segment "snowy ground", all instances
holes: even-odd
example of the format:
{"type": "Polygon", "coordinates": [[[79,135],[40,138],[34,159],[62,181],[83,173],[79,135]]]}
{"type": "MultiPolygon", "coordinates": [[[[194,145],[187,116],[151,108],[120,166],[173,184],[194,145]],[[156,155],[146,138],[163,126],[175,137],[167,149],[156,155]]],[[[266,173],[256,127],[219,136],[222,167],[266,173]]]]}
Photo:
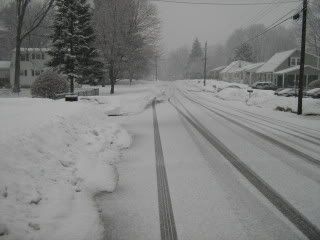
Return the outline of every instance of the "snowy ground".
{"type": "MultiPolygon", "coordinates": [[[[160,182],[156,170],[160,167],[155,157],[160,144],[155,142],[154,120],[156,111],[164,163],[161,168],[166,169],[169,190],[166,197],[171,199],[174,220],[178,239],[196,239],[200,240],[219,239],[239,239],[248,240],[264,239],[281,240],[320,239],[320,215],[319,207],[320,187],[320,154],[319,150],[320,132],[320,116],[298,116],[294,114],[274,111],[272,91],[256,91],[256,95],[248,99],[244,90],[225,88],[229,83],[209,81],[205,91],[197,81],[184,81],[151,83],[139,81],[130,87],[127,82],[120,82],[113,97],[108,94],[108,88],[100,88],[102,96],[84,97],[77,103],[25,98],[0,98],[0,111],[4,114],[0,121],[1,127],[0,150],[4,158],[0,158],[0,232],[9,233],[0,239],[123,239],[138,240],[161,239],[161,235],[165,229],[161,228],[160,209],[166,208],[157,196],[163,185],[163,177],[160,182]],[[257,179],[262,179],[262,183],[254,185],[247,176],[233,165],[230,158],[236,158],[254,173],[257,179]],[[262,190],[266,186],[285,200],[283,206],[290,206],[283,212],[272,199],[271,195],[264,194],[262,190]],[[297,213],[307,220],[295,224],[290,215],[297,213]],[[312,225],[316,229],[313,236],[303,231],[312,225]],[[148,107],[155,98],[159,101],[155,108],[148,107]],[[213,90],[213,83],[226,90],[217,91],[213,90]]],[[[292,98],[285,98],[286,103],[292,98]]],[[[247,86],[236,84],[242,88],[247,86]]]]}
{"type": "Polygon", "coordinates": [[[0,107],[1,116],[0,145],[0,239],[76,239],[102,239],[105,233],[94,198],[98,194],[102,192],[113,192],[116,188],[119,176],[116,167],[121,158],[122,150],[128,148],[132,142],[132,138],[125,129],[108,116],[109,112],[119,112],[126,115],[141,112],[160,92],[153,91],[149,84],[139,83],[135,88],[127,86],[118,86],[116,96],[82,97],[78,103],[67,103],[62,100],[56,101],[23,97],[0,98],[0,107]],[[124,106],[125,101],[130,103],[130,108],[124,106]],[[125,93],[125,97],[120,96],[125,93]]]}

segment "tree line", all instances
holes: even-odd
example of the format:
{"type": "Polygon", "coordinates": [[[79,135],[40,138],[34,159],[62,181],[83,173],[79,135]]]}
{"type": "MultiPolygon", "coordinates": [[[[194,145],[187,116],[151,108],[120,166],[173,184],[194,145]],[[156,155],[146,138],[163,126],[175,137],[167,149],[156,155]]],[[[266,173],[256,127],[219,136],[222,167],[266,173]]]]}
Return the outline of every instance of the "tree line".
{"type": "Polygon", "coordinates": [[[111,93],[114,93],[114,89],[117,79],[122,78],[135,79],[143,77],[149,73],[154,58],[158,55],[159,49],[160,23],[156,6],[146,0],[96,0],[92,1],[86,0],[46,0],[41,2],[33,0],[7,0],[0,8],[0,23],[8,30],[7,41],[2,42],[2,54],[8,58],[12,49],[16,49],[15,80],[13,88],[14,92],[20,92],[20,47],[50,47],[51,60],[47,65],[56,71],[68,77],[70,84],[70,90],[74,91],[74,81],[83,84],[102,84],[111,83],[111,93]]]}
{"type": "MultiPolygon", "coordinates": [[[[248,40],[267,30],[267,27],[263,24],[253,24],[247,27],[236,29],[223,44],[208,45],[208,68],[209,70],[219,66],[224,66],[236,60],[241,60],[251,62],[265,62],[277,52],[284,51],[295,48],[299,48],[301,35],[301,20],[294,21],[289,27],[280,26],[269,31],[260,37],[249,41],[248,40]]],[[[203,47],[198,39],[195,39],[190,49],[188,46],[183,46],[170,52],[167,57],[163,67],[164,70],[163,77],[170,79],[199,78],[203,78],[203,47]],[[197,58],[194,58],[196,52],[197,58]]],[[[314,0],[309,2],[307,37],[307,51],[316,55],[320,56],[320,1],[314,0]]]]}

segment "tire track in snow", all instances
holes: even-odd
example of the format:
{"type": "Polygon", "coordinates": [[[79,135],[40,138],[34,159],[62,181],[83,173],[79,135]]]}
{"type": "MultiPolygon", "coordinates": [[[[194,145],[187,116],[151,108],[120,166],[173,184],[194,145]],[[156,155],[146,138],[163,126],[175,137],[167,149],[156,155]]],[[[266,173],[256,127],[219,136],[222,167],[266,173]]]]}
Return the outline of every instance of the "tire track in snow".
{"type": "Polygon", "coordinates": [[[160,224],[161,240],[178,240],[176,229],[174,217],[169,189],[169,188],[165,166],[163,153],[158,123],[155,104],[154,100],[152,104],[153,110],[154,139],[155,147],[156,166],[157,180],[158,195],[159,213],[160,224]]]}
{"type": "Polygon", "coordinates": [[[248,166],[237,156],[230,150],[217,138],[207,129],[187,110],[180,101],[176,99],[185,111],[185,113],[179,108],[169,100],[172,105],[201,135],[216,149],[248,180],[259,192],[263,195],[298,229],[310,240],[320,240],[320,230],[309,220],[270,186],[270,185],[261,178],[248,166]]]}

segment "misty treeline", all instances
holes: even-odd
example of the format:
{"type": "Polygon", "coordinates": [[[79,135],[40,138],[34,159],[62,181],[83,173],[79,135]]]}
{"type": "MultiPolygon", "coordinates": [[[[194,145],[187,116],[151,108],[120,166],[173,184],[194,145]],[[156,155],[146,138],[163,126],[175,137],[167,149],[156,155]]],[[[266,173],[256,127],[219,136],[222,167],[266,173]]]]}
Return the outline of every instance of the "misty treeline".
{"type": "MultiPolygon", "coordinates": [[[[259,37],[254,38],[268,29],[264,24],[254,24],[244,28],[236,29],[223,44],[208,45],[208,70],[221,66],[227,65],[233,61],[240,60],[251,62],[263,62],[268,60],[277,52],[278,52],[300,47],[301,29],[301,19],[295,22],[289,27],[280,26],[269,31],[259,37]]],[[[163,63],[162,70],[163,78],[172,79],[197,78],[203,78],[203,48],[204,44],[197,39],[195,39],[191,47],[183,46],[170,52],[163,63]],[[199,44],[201,50],[196,50],[198,54],[197,60],[193,57],[195,49],[199,49],[199,44]]],[[[307,51],[320,56],[320,1],[315,0],[310,2],[308,14],[307,43],[307,51]]]]}
{"type": "MultiPolygon", "coordinates": [[[[99,0],[89,1],[92,5],[91,13],[92,17],[91,22],[94,32],[95,39],[92,43],[98,52],[97,60],[104,64],[104,76],[100,83],[104,84],[106,79],[112,85],[111,92],[114,93],[114,86],[117,79],[122,78],[135,79],[143,77],[149,74],[150,69],[159,53],[160,25],[157,8],[147,0],[99,0]]],[[[29,48],[51,48],[55,29],[54,24],[54,20],[58,10],[54,0],[46,0],[42,1],[32,0],[2,0],[0,3],[0,29],[4,29],[5,34],[1,35],[0,50],[0,59],[10,60],[12,52],[17,46],[29,48]]],[[[17,91],[19,91],[19,74],[17,74],[17,91]]],[[[17,68],[15,72],[19,73],[20,61],[17,68]]]]}

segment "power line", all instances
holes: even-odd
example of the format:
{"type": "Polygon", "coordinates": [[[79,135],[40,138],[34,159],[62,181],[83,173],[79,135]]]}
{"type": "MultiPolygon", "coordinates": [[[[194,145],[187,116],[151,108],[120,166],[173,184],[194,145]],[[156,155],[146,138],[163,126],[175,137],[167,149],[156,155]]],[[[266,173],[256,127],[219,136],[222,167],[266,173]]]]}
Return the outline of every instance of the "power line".
{"type": "Polygon", "coordinates": [[[238,3],[232,2],[234,3],[213,2],[199,2],[185,1],[167,0],[149,0],[153,2],[172,3],[176,4],[195,5],[206,5],[225,6],[243,6],[262,5],[267,5],[280,4],[295,3],[300,2],[297,0],[292,0],[277,2],[278,3],[270,2],[244,2],[238,3]]]}
{"type": "Polygon", "coordinates": [[[292,19],[292,16],[287,17],[289,18],[284,18],[286,17],[290,14],[295,11],[297,11],[297,9],[294,9],[290,11],[286,14],[281,17],[276,21],[269,26],[266,30],[242,43],[243,44],[247,43],[255,39],[260,37],[273,29],[277,27],[283,23],[289,20],[290,19],[292,19]]]}

